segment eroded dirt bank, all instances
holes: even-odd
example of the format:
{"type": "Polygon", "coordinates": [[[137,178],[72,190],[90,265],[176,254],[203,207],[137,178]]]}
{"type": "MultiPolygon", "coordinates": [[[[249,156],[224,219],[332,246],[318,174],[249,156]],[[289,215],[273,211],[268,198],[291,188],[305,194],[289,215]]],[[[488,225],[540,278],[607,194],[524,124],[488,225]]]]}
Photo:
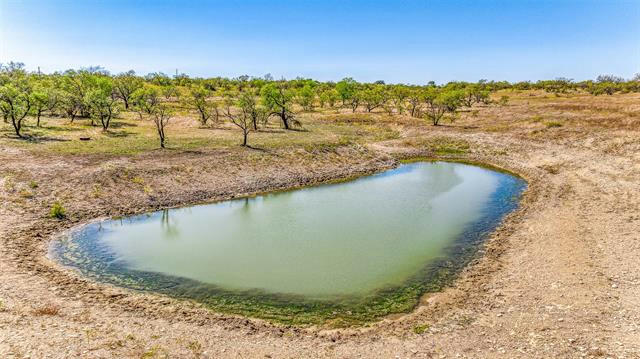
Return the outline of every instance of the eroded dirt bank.
{"type": "Polygon", "coordinates": [[[337,357],[640,357],[640,147],[637,129],[598,129],[541,140],[528,138],[517,132],[480,131],[459,126],[455,128],[408,127],[399,139],[317,153],[267,152],[239,149],[115,158],[36,156],[15,148],[0,149],[0,167],[4,173],[0,231],[2,246],[0,253],[0,353],[2,357],[234,357],[242,358],[337,357]],[[259,321],[215,314],[196,305],[147,294],[134,293],[89,282],[50,263],[45,256],[49,236],[69,226],[99,216],[121,214],[307,184],[371,172],[393,166],[398,158],[434,154],[421,144],[436,135],[465,140],[471,145],[467,153],[455,156],[490,163],[522,174],[530,183],[521,211],[511,216],[487,244],[484,255],[467,268],[453,286],[441,293],[427,295],[416,312],[384,321],[369,328],[325,330],[276,327],[259,321]],[[61,198],[70,216],[63,223],[46,217],[52,200],[61,198]],[[19,187],[30,181],[38,182],[32,197],[19,196],[19,187]]]}

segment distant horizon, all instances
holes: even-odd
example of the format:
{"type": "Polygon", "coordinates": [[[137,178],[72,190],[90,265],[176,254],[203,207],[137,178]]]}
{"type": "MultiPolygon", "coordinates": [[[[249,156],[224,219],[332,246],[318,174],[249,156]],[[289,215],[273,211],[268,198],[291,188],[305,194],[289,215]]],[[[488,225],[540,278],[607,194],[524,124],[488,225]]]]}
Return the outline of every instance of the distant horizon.
{"type": "MultiPolygon", "coordinates": [[[[185,75],[193,79],[206,79],[217,78],[236,79],[241,76],[247,76],[251,79],[260,78],[264,78],[268,75],[272,76],[274,81],[282,80],[289,81],[299,78],[312,80],[320,82],[338,82],[346,78],[353,78],[356,82],[365,83],[373,83],[377,81],[384,81],[385,84],[398,84],[423,86],[433,80],[428,80],[424,83],[419,83],[393,82],[387,81],[382,78],[374,81],[361,81],[351,76],[335,80],[320,80],[310,77],[304,77],[300,76],[289,78],[276,78],[270,73],[260,75],[242,74],[235,76],[221,76],[217,75],[205,76],[197,76],[182,72],[177,71],[177,75],[185,75]]],[[[153,71],[145,73],[141,73],[132,69],[121,71],[111,71],[103,66],[97,65],[87,66],[83,66],[76,68],[70,68],[62,70],[47,71],[43,71],[36,66],[35,69],[20,61],[10,60],[9,62],[0,62],[1,66],[10,63],[20,63],[24,64],[24,68],[27,72],[34,73],[40,72],[45,75],[52,75],[56,73],[63,73],[69,70],[80,70],[99,69],[113,76],[130,71],[134,71],[136,76],[145,77],[150,74],[161,73],[171,78],[176,78],[176,71],[170,73],[159,71],[153,71]]],[[[575,83],[586,81],[596,81],[597,77],[601,75],[609,75],[622,78],[626,81],[630,81],[640,75],[640,73],[636,73],[629,77],[620,76],[614,73],[601,73],[593,78],[585,79],[573,79],[563,76],[533,80],[527,80],[511,81],[499,79],[479,79],[474,81],[462,80],[454,80],[441,82],[433,81],[437,84],[444,84],[452,82],[463,82],[476,83],[480,81],[499,82],[505,81],[510,83],[527,82],[534,83],[538,81],[554,80],[565,79],[570,80],[575,83]]]]}
{"type": "Polygon", "coordinates": [[[277,79],[311,78],[323,82],[351,77],[360,82],[384,82],[423,85],[430,81],[441,83],[456,81],[476,82],[481,79],[511,82],[549,80],[561,77],[582,81],[608,74],[631,79],[640,69],[640,2],[620,0],[613,1],[533,0],[512,2],[503,0],[428,2],[409,0],[394,4],[382,1],[298,1],[285,0],[266,3],[256,0],[221,2],[192,1],[183,3],[170,0],[153,2],[116,0],[107,2],[92,0],[77,2],[69,1],[8,0],[0,2],[0,62],[23,62],[28,70],[49,73],[99,65],[114,74],[134,70],[139,76],[158,71],[173,77],[176,69],[192,77],[218,77],[235,78],[242,75],[261,77],[268,73],[277,79]]]}

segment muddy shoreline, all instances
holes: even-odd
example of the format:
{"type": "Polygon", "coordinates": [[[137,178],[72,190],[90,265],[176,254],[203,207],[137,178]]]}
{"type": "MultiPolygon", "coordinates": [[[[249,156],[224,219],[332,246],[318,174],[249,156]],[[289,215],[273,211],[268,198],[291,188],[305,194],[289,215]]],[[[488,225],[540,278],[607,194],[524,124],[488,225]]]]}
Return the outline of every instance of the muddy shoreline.
{"type": "MultiPolygon", "coordinates": [[[[405,163],[414,162],[426,162],[443,161],[443,158],[431,158],[418,157],[414,158],[406,158],[392,162],[391,167],[384,162],[381,167],[372,169],[366,173],[349,173],[347,177],[342,177],[331,179],[311,180],[316,183],[309,185],[280,188],[273,191],[253,192],[240,194],[233,194],[223,199],[218,199],[210,201],[203,201],[191,204],[182,204],[175,206],[152,209],[143,213],[151,213],[160,210],[189,207],[199,205],[216,203],[226,201],[232,199],[249,198],[269,193],[276,193],[282,191],[291,191],[302,188],[339,183],[354,180],[361,177],[383,172],[397,167],[405,163]]],[[[57,259],[53,253],[54,248],[58,241],[85,226],[100,221],[117,218],[122,218],[125,216],[116,214],[114,217],[103,217],[90,219],[86,221],[82,221],[63,231],[52,236],[49,240],[47,245],[47,258],[51,263],[52,268],[58,268],[62,273],[71,272],[70,275],[77,275],[82,279],[88,280],[98,285],[104,285],[110,287],[119,287],[121,289],[136,293],[145,293],[157,295],[175,300],[181,300],[172,296],[168,293],[159,293],[154,290],[146,290],[130,288],[113,283],[106,282],[90,276],[86,277],[82,274],[80,269],[72,266],[66,266],[57,259]]],[[[484,163],[466,160],[459,158],[449,158],[447,162],[463,163],[481,167],[515,176],[524,181],[520,176],[508,170],[484,163]]],[[[466,264],[459,267],[455,265],[454,273],[446,275],[446,278],[438,279],[441,284],[437,284],[438,287],[442,285],[445,288],[451,285],[456,278],[459,272],[466,267],[466,264]]],[[[483,244],[492,234],[483,235],[484,239],[479,244],[473,245],[474,249],[472,255],[455,259],[467,263],[473,259],[477,259],[479,250],[483,248],[483,244]]],[[[342,320],[340,315],[337,320],[332,320],[314,328],[314,330],[319,331],[336,326],[342,320]]],[[[343,323],[339,327],[350,327],[356,329],[365,325],[369,326],[380,320],[371,321],[357,324],[358,320],[354,318],[355,322],[351,324],[343,323]]],[[[302,324],[298,325],[294,324],[289,325],[278,320],[267,321],[270,324],[278,327],[287,326],[306,328],[310,326],[309,324],[302,324]]],[[[404,315],[410,314],[413,310],[407,312],[388,315],[393,317],[398,318],[404,315]]],[[[223,314],[234,316],[243,315],[239,313],[235,313],[223,312],[223,314]]],[[[434,293],[433,289],[420,296],[423,297],[430,293],[434,293]]],[[[193,299],[185,298],[183,300],[190,302],[194,301],[193,299]]],[[[259,320],[261,318],[249,315],[253,319],[259,320]]],[[[499,224],[494,230],[499,228],[502,223],[501,219],[499,224]]],[[[518,195],[518,204],[522,196],[518,195]]],[[[216,309],[210,307],[210,310],[217,311],[216,309]]],[[[519,203],[514,210],[519,209],[519,203]]],[[[428,276],[433,277],[434,273],[428,276]]],[[[201,302],[195,299],[195,302],[201,302]]],[[[418,306],[420,301],[418,298],[418,306]]]]}
{"type": "MultiPolygon", "coordinates": [[[[20,267],[36,275],[45,277],[57,286],[57,291],[69,297],[78,296],[86,297],[91,305],[102,305],[117,306],[121,309],[142,312],[150,316],[202,324],[216,322],[223,322],[234,328],[240,325],[252,330],[265,330],[279,335],[285,330],[296,332],[303,331],[335,342],[336,331],[326,327],[305,327],[286,326],[254,318],[247,318],[237,315],[216,313],[195,302],[175,299],[159,294],[133,291],[94,281],[83,276],[75,269],[65,267],[55,262],[49,255],[50,243],[69,231],[100,219],[134,215],[165,209],[212,203],[238,198],[250,197],[272,192],[293,190],[310,186],[346,181],[397,167],[402,161],[421,160],[439,160],[466,163],[503,171],[523,178],[528,184],[517,210],[505,217],[502,223],[486,241],[473,260],[454,280],[452,287],[458,286],[463,276],[473,273],[474,278],[485,268],[480,265],[486,261],[496,260],[501,251],[499,237],[509,230],[525,212],[535,185],[530,176],[502,163],[493,163],[483,158],[453,157],[440,157],[411,151],[410,154],[366,164],[361,168],[344,168],[330,174],[319,174],[300,179],[286,179],[281,181],[262,183],[256,187],[247,187],[235,192],[216,195],[208,198],[201,194],[173,203],[129,208],[106,216],[66,220],[53,224],[54,229],[46,226],[52,222],[47,218],[32,224],[27,231],[35,234],[31,237],[24,236],[24,232],[5,238],[4,251],[10,248],[9,253],[20,267]],[[167,303],[181,309],[166,311],[167,303]],[[9,244],[21,243],[18,247],[9,244]],[[54,227],[63,227],[62,231],[54,227]],[[141,306],[140,301],[146,302],[141,306]]],[[[350,336],[371,331],[371,328],[384,328],[386,320],[368,324],[367,328],[357,327],[337,330],[348,332],[350,336]]],[[[421,305],[409,313],[392,315],[394,322],[409,317],[427,302],[426,299],[435,293],[424,293],[421,305]]]]}

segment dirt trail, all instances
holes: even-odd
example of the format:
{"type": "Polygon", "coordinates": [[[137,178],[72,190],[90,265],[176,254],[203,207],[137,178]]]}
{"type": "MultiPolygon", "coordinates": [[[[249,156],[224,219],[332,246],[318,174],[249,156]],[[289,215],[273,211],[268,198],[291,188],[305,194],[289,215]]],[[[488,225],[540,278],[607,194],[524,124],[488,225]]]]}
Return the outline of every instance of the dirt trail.
{"type": "MultiPolygon", "coordinates": [[[[55,357],[208,357],[212,358],[365,357],[399,358],[412,357],[640,357],[640,150],[636,132],[611,132],[547,142],[527,140],[512,134],[450,131],[446,135],[465,139],[476,145],[468,158],[491,163],[523,174],[531,182],[521,212],[509,219],[486,245],[486,253],[464,272],[454,286],[441,293],[426,295],[423,305],[410,314],[381,322],[364,330],[303,330],[273,327],[262,322],[218,315],[186,303],[146,294],[138,294],[86,282],[56,268],[43,257],[47,237],[59,229],[56,223],[44,218],[45,204],[5,200],[0,211],[0,236],[4,239],[0,256],[0,357],[55,357]]],[[[9,150],[0,151],[1,169],[19,183],[30,176],[53,189],[57,196],[66,196],[70,211],[81,214],[78,221],[115,211],[142,210],[150,208],[302,184],[377,170],[393,163],[391,156],[422,154],[422,149],[408,148],[399,140],[375,144],[359,153],[328,154],[310,164],[284,156],[273,160],[270,164],[240,165],[232,160],[221,161],[219,154],[181,155],[164,163],[161,175],[150,156],[125,161],[136,174],[158,173],[149,183],[157,193],[151,198],[135,188],[121,189],[119,180],[101,181],[105,195],[97,199],[87,195],[97,180],[114,175],[114,167],[95,159],[68,161],[30,157],[20,164],[9,150]],[[197,183],[178,180],[185,172],[172,172],[175,166],[191,167],[197,183]]],[[[417,130],[411,136],[430,136],[434,134],[417,130]]]]}

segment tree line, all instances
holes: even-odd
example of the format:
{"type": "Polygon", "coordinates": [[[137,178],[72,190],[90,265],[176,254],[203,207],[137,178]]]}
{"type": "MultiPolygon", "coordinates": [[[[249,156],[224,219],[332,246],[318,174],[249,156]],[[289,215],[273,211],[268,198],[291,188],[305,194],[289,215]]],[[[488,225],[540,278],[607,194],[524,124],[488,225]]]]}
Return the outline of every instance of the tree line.
{"type": "MultiPolygon", "coordinates": [[[[113,75],[98,66],[49,74],[26,71],[23,63],[0,64],[0,112],[5,123],[10,123],[19,139],[25,137],[22,131],[25,119],[32,117],[39,128],[41,115],[67,117],[71,123],[80,118],[89,120],[92,126],[100,126],[107,132],[113,119],[123,111],[136,112],[141,120],[150,120],[155,125],[161,148],[165,147],[165,129],[178,106],[194,111],[202,126],[227,120],[242,131],[243,143],[246,147],[248,135],[266,125],[270,118],[275,118],[286,131],[301,126],[297,113],[324,109],[360,111],[368,112],[383,111],[391,115],[406,115],[425,119],[434,125],[439,125],[445,117],[453,117],[460,108],[470,108],[477,104],[492,104],[491,93],[501,90],[543,90],[550,93],[560,94],[581,91],[596,95],[633,92],[640,92],[640,74],[629,80],[610,75],[603,75],[594,80],[578,82],[564,78],[543,81],[510,83],[505,81],[451,82],[441,85],[430,82],[424,86],[397,84],[385,84],[383,80],[372,83],[360,83],[349,77],[337,82],[321,82],[309,79],[276,80],[270,75],[259,77],[242,76],[235,78],[193,78],[181,73],[172,77],[162,73],[152,73],[141,77],[132,71],[113,75]]],[[[498,103],[506,104],[508,97],[503,96],[498,103]]]]}

